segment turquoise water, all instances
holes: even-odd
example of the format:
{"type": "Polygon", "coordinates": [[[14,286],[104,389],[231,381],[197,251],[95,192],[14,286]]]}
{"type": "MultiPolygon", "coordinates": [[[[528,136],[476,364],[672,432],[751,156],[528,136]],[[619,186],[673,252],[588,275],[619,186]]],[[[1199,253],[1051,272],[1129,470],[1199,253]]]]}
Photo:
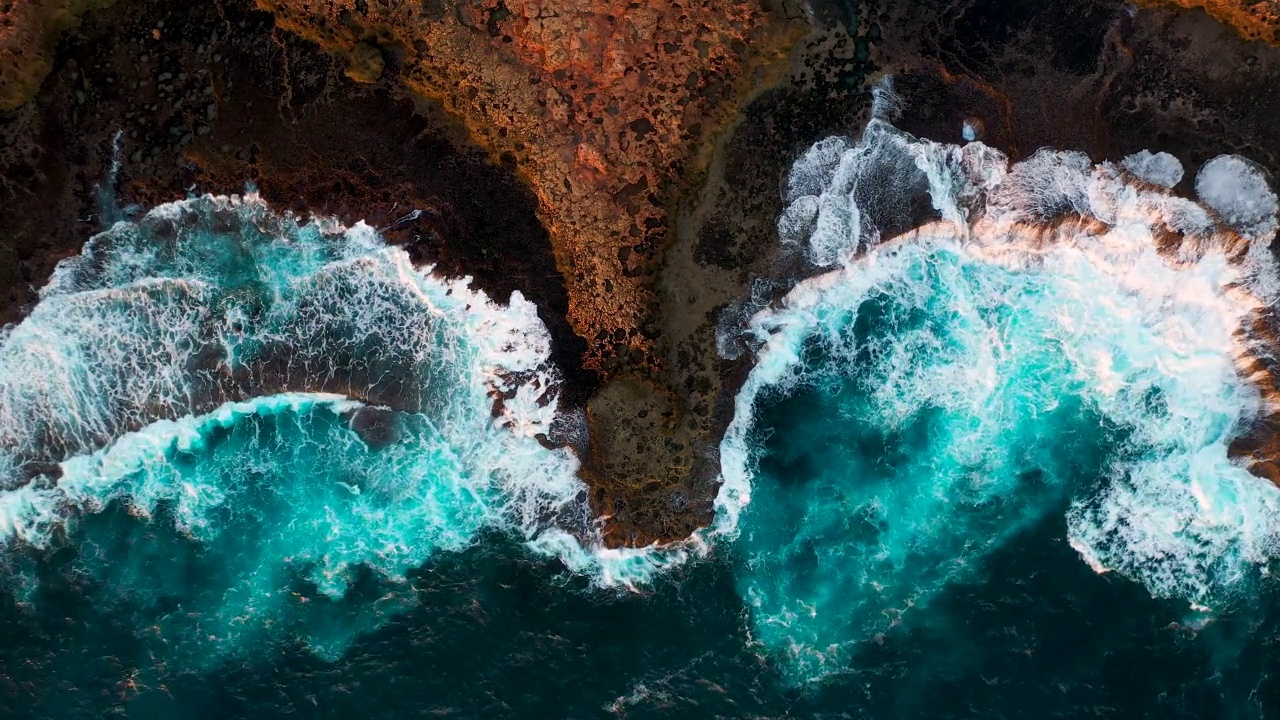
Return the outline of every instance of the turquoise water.
{"type": "Polygon", "coordinates": [[[321,657],[337,657],[354,634],[375,628],[380,618],[406,609],[405,589],[391,589],[371,604],[354,603],[347,597],[373,574],[396,579],[435,553],[465,548],[502,501],[492,489],[457,482],[465,470],[447,442],[422,415],[398,414],[385,419],[399,439],[385,447],[372,447],[350,428],[363,406],[332,397],[274,396],[230,406],[194,421],[161,424],[104,452],[68,461],[58,486],[69,496],[87,496],[93,503],[119,501],[143,524],[122,528],[94,514],[79,519],[68,537],[87,579],[106,584],[113,595],[135,601],[138,623],[172,660],[196,666],[220,660],[224,654],[281,641],[303,642],[321,657]]]}
{"type": "Polygon", "coordinates": [[[739,591],[751,609],[753,636],[779,663],[787,680],[801,686],[858,669],[857,655],[899,633],[933,622],[932,604],[952,586],[987,581],[992,560],[1037,528],[1062,524],[1059,542],[1096,575],[1118,574],[1156,597],[1183,602],[1191,622],[1207,622],[1266,593],[1280,545],[1280,490],[1228,455],[1228,445],[1271,409],[1244,374],[1248,352],[1272,352],[1267,340],[1249,337],[1256,317],[1275,300],[1276,262],[1267,249],[1275,228],[1276,197],[1246,162],[1227,158],[1208,163],[1196,179],[1203,205],[1166,193],[1183,171],[1172,156],[1134,156],[1123,168],[1045,149],[1019,164],[976,142],[959,148],[918,140],[876,119],[859,142],[837,139],[820,142],[796,163],[787,187],[791,205],[778,224],[781,237],[830,271],[805,281],[753,319],[750,332],[762,346],[722,449],[725,476],[718,530],[736,539],[739,591]],[[894,241],[881,241],[878,223],[895,219],[886,208],[915,193],[928,194],[939,218],[894,241]]]}
{"type": "MultiPolygon", "coordinates": [[[[23,607],[4,597],[3,695],[9,715],[19,717],[98,717],[118,708],[132,718],[410,717],[426,713],[460,717],[669,718],[815,717],[828,718],[1094,717],[1265,718],[1280,709],[1274,637],[1280,633],[1280,596],[1263,593],[1254,608],[1241,608],[1206,622],[1177,602],[1155,600],[1137,584],[1093,573],[1064,542],[1065,523],[1051,515],[987,557],[982,575],[945,586],[920,617],[854,652],[848,670],[797,690],[773,656],[754,641],[750,612],[737,592],[735,558],[716,553],[656,579],[645,593],[604,591],[498,535],[486,535],[461,553],[444,553],[407,575],[412,607],[360,636],[334,661],[287,642],[260,646],[252,656],[191,667],[176,661],[138,627],[133,601],[77,571],[71,552],[43,562],[42,591],[23,607]]],[[[161,523],[146,524],[115,505],[99,520],[168,543],[161,523]]],[[[372,604],[385,588],[372,581],[348,602],[372,604]]]]}
{"type": "MultiPolygon", "coordinates": [[[[749,435],[753,494],[739,521],[740,590],[752,608],[757,640],[778,652],[798,682],[845,670],[857,649],[928,616],[930,603],[950,584],[982,581],[989,557],[1052,517],[1068,519],[1066,542],[1081,551],[1077,562],[1108,566],[1147,584],[1152,592],[1212,604],[1254,591],[1264,567],[1244,559],[1256,550],[1240,529],[1208,519],[1210,509],[1192,510],[1214,527],[1157,524],[1189,495],[1205,469],[1214,474],[1213,500],[1236,506],[1223,512],[1274,512],[1277,491],[1228,462],[1225,445],[1259,400],[1243,383],[1232,381],[1229,357],[1215,398],[1189,397],[1184,384],[1199,379],[1169,372],[1185,348],[1151,353],[1166,340],[1156,332],[1092,322],[1116,300],[1104,278],[1081,267],[1079,277],[1014,270],[973,259],[955,245],[924,243],[887,251],[857,270],[874,278],[834,288],[800,321],[807,330],[786,373],[760,390],[749,435]],[[1119,379],[1101,377],[1096,363],[1102,358],[1119,379]]],[[[1253,520],[1259,533],[1274,533],[1276,515],[1253,520]]],[[[1215,365],[1206,361],[1190,372],[1209,373],[1215,365]]]]}
{"type": "Polygon", "coordinates": [[[572,453],[547,442],[582,420],[559,411],[547,333],[520,294],[501,307],[468,286],[414,267],[371,228],[276,214],[255,198],[203,197],[163,206],[92,239],[82,255],[61,265],[29,318],[0,337],[0,717],[276,718],[281,717],[776,718],[1270,717],[1280,713],[1280,593],[1271,575],[1280,539],[1280,492],[1226,454],[1230,441],[1271,410],[1241,369],[1260,344],[1244,330],[1274,299],[1274,197],[1241,161],[1221,161],[1198,176],[1199,202],[1163,192],[1182,167],[1165,156],[1132,161],[1133,170],[1046,152],[1014,166],[990,148],[933,145],[876,125],[863,141],[828,141],[801,158],[789,183],[782,251],[806,254],[814,273],[738,328],[756,353],[721,450],[723,477],[715,524],[678,548],[603,550],[572,453]],[[892,193],[928,192],[940,219],[895,240],[881,237],[878,222],[900,223],[892,193]],[[1161,249],[1174,228],[1183,245],[1161,249]]]}
{"type": "Polygon", "coordinates": [[[554,369],[548,364],[549,339],[533,308],[516,293],[508,307],[498,307],[460,281],[446,281],[411,266],[403,250],[386,247],[371,228],[277,215],[256,199],[206,196],[158,208],[92,239],[80,256],[61,264],[30,317],[8,333],[0,353],[0,541],[13,558],[5,585],[18,601],[39,607],[41,565],[54,557],[72,555],[77,575],[103,585],[112,605],[126,604],[142,639],[163,662],[198,668],[253,655],[276,644],[296,644],[319,657],[337,659],[354,638],[413,606],[407,574],[438,554],[465,551],[484,531],[510,535],[535,556],[550,556],[602,586],[626,583],[649,572],[644,555],[602,550],[571,452],[543,447],[556,413],[554,369]],[[136,520],[121,525],[118,511],[136,520]]]}
{"type": "Polygon", "coordinates": [[[859,306],[841,306],[821,321],[821,335],[805,339],[796,378],[782,391],[765,392],[756,412],[757,489],[743,518],[739,548],[747,568],[740,590],[756,610],[757,637],[767,646],[783,648],[805,678],[846,667],[851,643],[881,641],[884,633],[912,620],[947,584],[981,574],[983,559],[1053,511],[1062,512],[1072,484],[1092,485],[1120,457],[1127,432],[1098,412],[1064,348],[1043,340],[1042,318],[1030,309],[1050,290],[1032,276],[964,263],[954,251],[912,253],[891,279],[871,290],[859,306]]]}

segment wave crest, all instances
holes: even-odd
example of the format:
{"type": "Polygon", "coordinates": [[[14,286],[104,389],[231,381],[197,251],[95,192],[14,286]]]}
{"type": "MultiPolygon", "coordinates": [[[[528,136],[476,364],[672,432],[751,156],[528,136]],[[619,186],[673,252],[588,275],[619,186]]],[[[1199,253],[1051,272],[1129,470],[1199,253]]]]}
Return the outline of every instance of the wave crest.
{"type": "Polygon", "coordinates": [[[723,474],[715,532],[733,538],[746,564],[740,583],[762,640],[789,658],[798,677],[811,678],[839,667],[854,647],[893,627],[909,609],[922,607],[948,583],[980,572],[982,558],[1029,524],[1060,512],[1070,545],[1098,572],[1114,570],[1143,584],[1152,594],[1216,607],[1245,598],[1280,549],[1280,489],[1248,471],[1275,458],[1238,451],[1239,438],[1273,428],[1275,386],[1269,371],[1278,273],[1269,246],[1275,231],[1276,198],[1258,167],[1232,155],[1208,162],[1196,176],[1199,203],[1170,194],[1183,175],[1180,162],[1164,154],[1139,153],[1118,164],[1094,163],[1081,153],[1041,150],[1018,164],[977,141],[958,147],[915,138],[876,118],[859,141],[824,140],[801,157],[793,168],[779,230],[783,242],[803,245],[813,266],[835,269],[799,283],[783,300],[753,317],[746,332],[759,350],[722,446],[723,474]]]}
{"type": "Polygon", "coordinates": [[[90,239],[81,255],[61,263],[30,316],[4,336],[0,349],[0,541],[10,556],[74,546],[90,574],[107,567],[118,570],[101,580],[144,605],[174,590],[155,574],[201,571],[218,590],[185,601],[204,618],[202,631],[181,623],[173,630],[195,646],[247,651],[253,639],[284,630],[330,656],[403,602],[340,610],[365,573],[394,587],[435,554],[463,550],[488,531],[513,535],[534,555],[554,558],[602,586],[640,583],[670,559],[645,550],[605,550],[571,451],[543,446],[557,412],[558,377],[549,360],[550,338],[533,305],[516,292],[504,308],[469,286],[469,280],[446,280],[412,266],[404,250],[386,246],[372,228],[275,214],[253,194],[243,197],[206,196],[163,206],[90,239]],[[184,572],[183,552],[158,540],[115,541],[157,521],[179,533],[167,542],[199,548],[184,572]],[[314,589],[313,605],[350,618],[299,622],[298,582],[314,589]],[[158,556],[151,571],[137,566],[136,556],[158,556]]]}

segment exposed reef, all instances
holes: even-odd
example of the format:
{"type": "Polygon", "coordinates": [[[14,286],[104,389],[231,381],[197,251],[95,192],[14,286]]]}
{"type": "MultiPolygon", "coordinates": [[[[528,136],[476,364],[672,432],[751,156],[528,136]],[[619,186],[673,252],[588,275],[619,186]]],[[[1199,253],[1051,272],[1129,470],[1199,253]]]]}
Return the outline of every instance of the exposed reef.
{"type": "MultiPolygon", "coordinates": [[[[109,175],[117,130],[120,156],[114,182],[120,204],[154,205],[194,191],[236,192],[252,181],[273,206],[366,220],[421,261],[435,262],[448,275],[471,275],[498,300],[516,288],[537,304],[555,339],[555,358],[566,381],[562,407],[583,407],[601,375],[624,378],[622,388],[647,388],[617,411],[606,399],[592,403],[588,416],[594,424],[654,403],[679,406],[660,378],[652,274],[667,232],[666,205],[692,176],[700,143],[731,115],[732,102],[749,84],[737,74],[748,65],[761,68],[788,35],[769,34],[786,21],[755,5],[585,9],[557,19],[533,7],[514,14],[502,8],[358,4],[311,17],[319,30],[309,31],[293,7],[274,7],[277,19],[234,1],[194,7],[139,1],[92,13],[62,42],[55,67],[38,96],[7,119],[3,174],[14,211],[5,220],[9,296],[3,319],[17,320],[57,261],[75,252],[84,238],[113,218],[97,218],[97,184],[109,175]],[[55,212],[38,212],[53,199],[55,212]]],[[[625,519],[631,477],[617,483],[590,462],[606,453],[584,452],[600,512],[625,519]]],[[[683,537],[709,517],[710,492],[700,512],[657,532],[642,527],[613,534],[618,544],[683,537]]],[[[656,437],[655,465],[669,471],[674,447],[659,434],[631,444],[643,453],[656,437]]],[[[671,483],[671,472],[642,479],[671,483]]]]}
{"type": "Polygon", "coordinates": [[[185,5],[146,1],[123,3],[91,15],[62,42],[55,67],[39,95],[0,125],[4,150],[0,165],[7,211],[0,220],[0,283],[6,292],[0,320],[13,321],[29,306],[57,260],[76,252],[83,241],[110,219],[98,218],[98,186],[110,173],[114,140],[119,132],[119,168],[115,180],[118,204],[149,206],[184,196],[190,190],[235,193],[252,181],[275,207],[337,216],[349,224],[364,218],[422,262],[435,262],[445,274],[475,276],[477,284],[501,301],[515,288],[536,301],[556,340],[558,364],[581,401],[594,385],[578,371],[582,345],[563,320],[568,302],[536,213],[533,194],[466,140],[466,133],[444,112],[383,87],[369,87],[346,78],[343,65],[310,43],[276,30],[270,16],[238,2],[185,5]]]}
{"type": "Polygon", "coordinates": [[[665,207],[690,166],[698,143],[729,117],[748,65],[768,61],[780,27],[758,3],[717,0],[646,3],[504,2],[424,3],[282,0],[258,0],[259,6],[274,12],[280,25],[347,57],[350,76],[366,82],[378,78],[390,62],[403,82],[423,97],[438,99],[463,121],[477,140],[519,173],[534,190],[570,293],[569,321],[588,343],[585,365],[607,376],[655,371],[662,363],[654,351],[651,318],[655,305],[650,278],[668,229],[665,207]]]}
{"type": "Polygon", "coordinates": [[[52,67],[57,40],[63,31],[76,25],[81,15],[91,8],[108,6],[116,0],[8,0],[0,5],[0,112],[15,110],[34,95],[52,67]]]}
{"type": "MultiPolygon", "coordinates": [[[[931,1],[886,0],[861,4],[862,17],[852,34],[840,22],[839,6],[826,8],[833,19],[799,45],[786,80],[745,107],[740,122],[721,140],[705,189],[685,205],[678,223],[678,240],[668,252],[663,278],[664,331],[679,380],[675,383],[690,399],[691,430],[710,454],[715,451],[750,359],[739,347],[717,347],[717,330],[732,329],[815,269],[796,259],[779,258],[775,223],[785,206],[780,189],[795,156],[826,135],[856,135],[870,108],[870,84],[893,73],[902,115],[897,125],[919,136],[946,142],[981,139],[1019,161],[1042,147],[1084,151],[1096,160],[1118,160],[1145,149],[1170,152],[1183,160],[1188,170],[1177,191],[1187,195],[1199,166],[1221,153],[1238,153],[1256,160],[1274,175],[1280,166],[1276,99],[1256,93],[1258,87],[1280,87],[1280,55],[1274,46],[1242,42],[1238,35],[1202,13],[1173,10],[1132,10],[1122,3],[1088,1],[1034,5],[986,2],[957,5],[931,1]]],[[[927,202],[906,211],[910,221],[885,230],[888,237],[928,220],[934,209],[927,202]]],[[[1267,449],[1254,447],[1268,434],[1260,427],[1232,451],[1255,459],[1267,449]]],[[[1268,465],[1255,461],[1254,471],[1266,476],[1268,465]]]]}

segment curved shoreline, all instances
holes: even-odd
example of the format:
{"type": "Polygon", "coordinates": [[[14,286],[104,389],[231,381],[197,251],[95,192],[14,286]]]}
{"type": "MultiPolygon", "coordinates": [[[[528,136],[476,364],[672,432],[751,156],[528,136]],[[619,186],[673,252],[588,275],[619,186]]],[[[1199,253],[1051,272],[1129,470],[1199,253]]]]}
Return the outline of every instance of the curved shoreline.
{"type": "MultiPolygon", "coordinates": [[[[124,128],[120,197],[148,206],[179,197],[189,189],[238,193],[249,178],[276,207],[334,215],[349,223],[364,217],[415,256],[454,276],[469,274],[497,300],[517,288],[536,304],[553,337],[553,352],[566,382],[561,404],[584,408],[598,442],[584,446],[596,510],[610,516],[610,542],[621,546],[679,539],[710,523],[718,481],[718,442],[732,415],[733,398],[750,365],[720,357],[716,330],[784,291],[804,269],[777,261],[773,224],[782,209],[776,186],[797,153],[823,136],[856,128],[866,107],[864,89],[879,71],[894,70],[910,109],[902,126],[921,135],[947,138],[967,115],[978,119],[990,143],[1012,152],[1049,144],[1086,149],[1103,158],[1134,151],[1157,128],[1195,164],[1218,146],[1243,143],[1267,167],[1278,167],[1277,139],[1263,134],[1266,107],[1226,109],[1211,95],[1221,67],[1241,68],[1242,88],[1278,75],[1274,50],[1213,35],[1227,31],[1195,13],[1160,11],[1081,15],[1070,36],[1098,40],[1098,55],[1077,59],[1053,41],[1012,43],[995,58],[965,56],[980,38],[1005,38],[1011,29],[1053,36],[1058,9],[990,18],[982,31],[933,0],[875,0],[865,4],[858,29],[850,31],[837,4],[821,4],[811,25],[789,4],[771,8],[787,26],[808,32],[788,59],[769,54],[793,41],[774,35],[742,84],[702,98],[707,112],[696,139],[676,143],[692,159],[668,186],[649,176],[647,189],[605,202],[635,200],[665,238],[633,282],[648,288],[646,330],[618,341],[581,336],[557,243],[544,229],[546,199],[528,189],[530,139],[502,130],[507,119],[485,120],[485,137],[450,111],[402,87],[420,50],[407,36],[378,35],[375,5],[340,42],[345,52],[339,60],[239,2],[181,9],[157,0],[138,0],[91,12],[61,41],[54,69],[38,95],[1,128],[13,149],[0,171],[27,186],[7,188],[15,211],[0,224],[14,261],[0,268],[0,284],[11,288],[4,319],[16,319],[56,260],[73,252],[92,230],[96,186],[110,164],[110,138],[124,128]],[[1046,83],[1060,83],[1091,117],[1045,127],[1029,113],[1046,83]],[[631,346],[633,339],[652,349],[605,372],[623,380],[602,394],[588,344],[631,346]],[[376,51],[384,66],[375,74],[372,54],[353,80],[348,59],[360,42],[376,51]],[[1183,99],[1185,116],[1160,110],[1151,100],[1157,90],[1183,99]],[[1034,81],[1001,65],[1016,54],[1036,69],[1034,81]],[[1187,122],[1186,117],[1220,118],[1226,135],[1187,122]],[[1151,74],[1173,67],[1172,79],[1151,74]],[[1188,52],[1169,49],[1186,40],[1188,52]]],[[[552,86],[570,91],[569,70],[532,50],[529,18],[492,11],[484,20],[442,17],[450,37],[475,46],[427,45],[425,64],[480,53],[501,67],[551,72],[552,86]]],[[[639,183],[634,167],[620,174],[598,173],[591,194],[607,196],[610,183],[639,183]]],[[[540,99],[513,85],[475,88],[505,103],[540,99]]],[[[594,155],[575,151],[557,169],[591,178],[594,155]]],[[[587,96],[559,91],[566,111],[586,112],[587,96]]],[[[606,170],[621,155],[600,154],[606,170]]]]}

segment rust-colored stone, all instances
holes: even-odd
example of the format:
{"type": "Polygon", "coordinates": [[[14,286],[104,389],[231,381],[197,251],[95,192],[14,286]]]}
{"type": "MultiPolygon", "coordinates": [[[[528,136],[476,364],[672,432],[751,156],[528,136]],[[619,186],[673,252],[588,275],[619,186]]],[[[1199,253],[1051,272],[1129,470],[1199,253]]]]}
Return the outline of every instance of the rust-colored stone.
{"type": "MultiPolygon", "coordinates": [[[[1256,92],[1270,72],[1261,44],[1230,46],[1258,62],[1237,73],[1243,59],[1208,62],[1223,53],[1219,26],[1201,12],[1125,13],[1119,4],[1037,5],[1035,22],[1012,18],[1008,33],[985,22],[947,29],[954,5],[946,2],[860,2],[857,32],[815,30],[794,56],[781,92],[768,92],[740,119],[737,110],[751,91],[769,86],[789,45],[806,29],[799,6],[775,10],[772,0],[599,0],[245,0],[273,14],[280,32],[257,12],[245,23],[227,19],[239,2],[193,7],[163,0],[129,0],[116,15],[139,19],[116,33],[105,11],[96,31],[103,48],[119,46],[103,68],[81,47],[79,65],[55,70],[38,109],[23,108],[10,119],[11,135],[39,139],[42,155],[22,156],[28,145],[10,144],[0,160],[25,170],[0,189],[24,199],[10,243],[0,243],[0,287],[8,287],[10,315],[27,304],[57,258],[73,251],[88,197],[106,165],[107,139],[120,126],[144,125],[126,134],[121,191],[144,204],[190,187],[234,189],[251,177],[274,202],[371,220],[442,262],[448,270],[474,272],[486,286],[546,284],[536,298],[556,336],[558,353],[576,357],[585,338],[585,364],[608,380],[585,407],[591,441],[582,453],[586,478],[613,545],[678,539],[710,519],[718,462],[715,451],[747,360],[725,361],[717,354],[716,329],[726,309],[741,311],[750,278],[788,272],[772,265],[777,181],[799,147],[854,126],[865,72],[923,58],[937,71],[921,105],[931,110],[913,131],[938,139],[958,131],[960,116],[983,120],[989,140],[1012,152],[1045,144],[1086,149],[1098,156],[1149,145],[1152,124],[1126,116],[1168,106],[1166,86],[1174,82],[1196,110],[1247,140],[1274,114],[1256,92]],[[515,228],[514,213],[486,212],[506,191],[438,196],[440,178],[458,177],[459,159],[420,140],[427,131],[398,115],[408,94],[424,115],[438,102],[497,161],[532,189],[557,262],[549,267],[540,234],[515,228]],[[186,105],[111,81],[150,80],[161,68],[134,67],[144,44],[173,45],[168,60],[213,78],[217,118],[185,92],[186,105]],[[171,38],[198,13],[241,43],[254,36],[255,65],[193,57],[214,33],[192,34],[185,50],[171,38]],[[54,234],[26,222],[56,190],[64,229],[54,234]],[[465,236],[449,218],[479,227],[474,243],[412,243],[411,237],[465,236]],[[400,226],[397,217],[406,207],[442,209],[420,229],[400,226]],[[357,164],[339,165],[324,152],[360,138],[357,164]],[[152,107],[132,123],[118,121],[128,103],[152,107]],[[740,122],[709,163],[715,139],[734,117],[740,122]],[[187,22],[158,27],[159,16],[180,11],[187,22]],[[309,59],[301,37],[332,54],[309,59]],[[1216,106],[1221,97],[1249,97],[1255,102],[1216,106]],[[563,303],[557,268],[565,275],[569,302],[563,303]],[[332,56],[346,63],[346,74],[329,69],[332,56]],[[263,67],[271,87],[254,87],[263,67]],[[1136,25],[1145,44],[1131,44],[1136,25]],[[29,176],[41,198],[22,185],[29,176]]],[[[36,90],[57,36],[86,8],[109,0],[0,0],[0,108],[15,106],[36,90]]],[[[1261,23],[1244,34],[1275,41],[1259,28],[1275,26],[1274,0],[1242,7],[1261,23]]],[[[1158,124],[1176,138],[1207,136],[1178,117],[1158,124]]],[[[593,373],[581,373],[567,384],[585,394],[596,387],[593,373]]],[[[902,87],[928,80],[917,64],[903,69],[902,87]]],[[[1236,454],[1275,457],[1274,449],[1239,445],[1236,454]]]]}
{"type": "Polygon", "coordinates": [[[743,72],[754,63],[772,58],[785,44],[780,24],[759,3],[730,0],[689,0],[685,2],[576,2],[572,0],[473,0],[455,5],[441,2],[366,2],[362,0],[258,0],[258,5],[274,13],[280,25],[366,66],[367,48],[378,45],[410,88],[456,112],[482,144],[512,163],[536,193],[571,295],[570,322],[589,345],[585,365],[607,377],[622,372],[657,376],[660,365],[650,330],[657,299],[650,278],[667,234],[669,191],[685,177],[700,142],[729,115],[748,80],[743,72]]]}
{"type": "MultiPolygon", "coordinates": [[[[614,542],[641,543],[682,537],[706,519],[709,507],[674,514],[686,519],[656,531],[646,519],[653,497],[670,499],[688,479],[691,450],[684,431],[625,420],[647,406],[669,403],[678,415],[691,403],[687,391],[671,392],[679,378],[662,343],[656,275],[672,227],[672,211],[683,189],[695,188],[711,154],[712,140],[733,117],[750,90],[769,84],[769,73],[805,28],[799,12],[769,5],[788,0],[604,0],[253,0],[258,8],[272,13],[279,26],[345,59],[347,78],[366,85],[406,89],[455,115],[475,141],[532,188],[569,296],[567,321],[587,345],[581,366],[605,380],[630,377],[616,395],[633,403],[597,402],[588,418],[597,440],[603,427],[619,434],[606,443],[621,454],[605,464],[602,452],[586,452],[584,474],[593,484],[599,509],[612,515],[609,537],[614,542]]],[[[114,0],[14,0],[0,4],[0,51],[5,54],[0,79],[0,110],[16,108],[35,93],[48,71],[58,36],[87,10],[114,0]]],[[[205,168],[215,166],[198,136],[186,160],[205,168]]],[[[158,25],[139,29],[158,42],[170,31],[158,25]]]]}
{"type": "Polygon", "coordinates": [[[711,138],[732,118],[749,90],[768,83],[766,69],[776,67],[803,27],[753,0],[664,0],[640,2],[561,0],[471,0],[461,3],[346,0],[257,0],[258,6],[274,13],[279,25],[349,57],[358,80],[370,46],[377,46],[408,88],[457,114],[474,137],[532,186],[569,294],[568,321],[588,345],[583,364],[607,382],[587,410],[592,447],[583,459],[598,511],[609,518],[605,532],[612,543],[639,544],[683,538],[710,518],[710,503],[686,504],[687,491],[695,449],[684,423],[649,421],[642,413],[681,417],[689,398],[670,389],[679,373],[664,362],[669,354],[661,346],[656,273],[671,227],[671,211],[681,188],[693,187],[710,154],[711,138]]]}
{"type": "Polygon", "coordinates": [[[1138,0],[1138,4],[1154,7],[1173,5],[1188,9],[1202,8],[1218,21],[1233,27],[1247,40],[1261,40],[1275,44],[1280,44],[1280,0],[1138,0]]]}

